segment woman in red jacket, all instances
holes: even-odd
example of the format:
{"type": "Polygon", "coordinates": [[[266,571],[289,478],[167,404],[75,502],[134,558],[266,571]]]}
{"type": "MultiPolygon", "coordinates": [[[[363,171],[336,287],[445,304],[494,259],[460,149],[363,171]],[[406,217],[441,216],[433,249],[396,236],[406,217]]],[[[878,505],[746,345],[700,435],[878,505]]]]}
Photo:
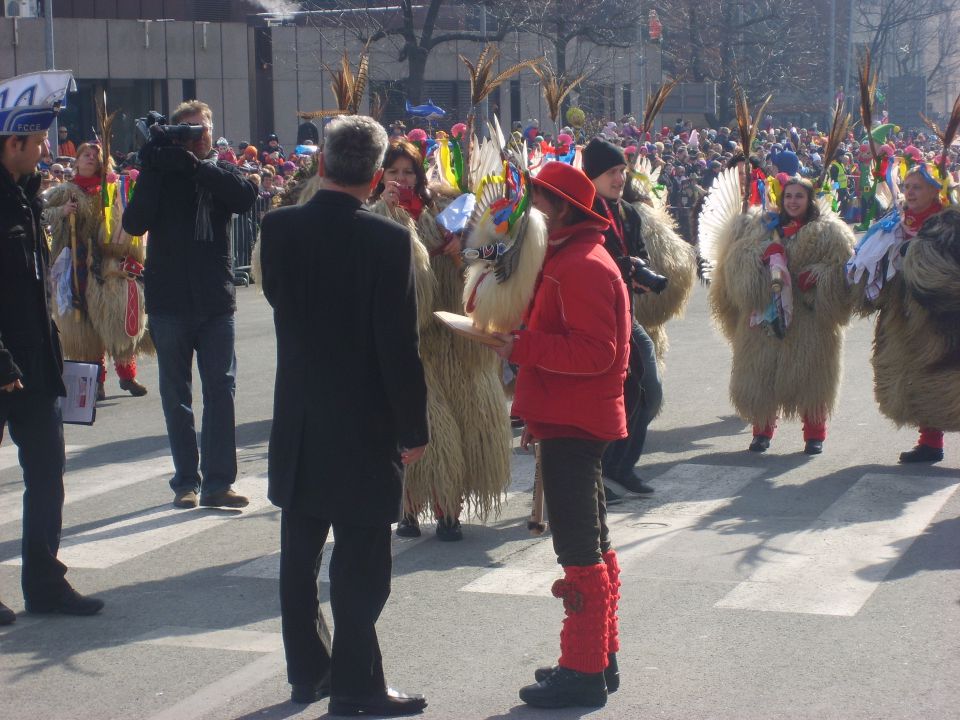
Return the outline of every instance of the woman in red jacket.
{"type": "Polygon", "coordinates": [[[566,616],[561,634],[561,655],[557,667],[537,670],[535,684],[520,689],[521,700],[539,707],[602,706],[619,683],[615,654],[618,649],[617,613],[619,569],[608,531],[600,461],[607,443],[627,436],[623,394],[631,324],[627,290],[618,267],[604,248],[602,232],[608,221],[591,210],[596,189],[584,173],[564,163],[551,162],[534,179],[533,205],[546,216],[549,246],[538,285],[520,331],[499,337],[506,343],[497,353],[519,367],[512,414],[525,420],[523,446],[539,441],[544,492],[549,511],[554,548],[566,575],[553,585],[553,594],[564,601],[566,616]]]}

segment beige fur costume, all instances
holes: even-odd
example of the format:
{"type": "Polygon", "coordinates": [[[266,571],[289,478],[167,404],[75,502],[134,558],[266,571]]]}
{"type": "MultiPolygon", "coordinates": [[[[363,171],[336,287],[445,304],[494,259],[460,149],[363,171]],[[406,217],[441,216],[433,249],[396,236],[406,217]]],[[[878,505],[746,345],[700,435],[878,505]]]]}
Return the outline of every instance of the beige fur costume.
{"type": "Polygon", "coordinates": [[[431,441],[422,460],[405,470],[406,511],[426,510],[436,503],[445,517],[457,518],[462,502],[469,511],[482,519],[499,510],[501,499],[509,484],[511,435],[507,409],[499,375],[500,363],[495,354],[485,347],[450,333],[432,314],[435,309],[462,313],[463,274],[452,259],[444,254],[429,257],[429,251],[442,247],[445,240],[432,212],[427,207],[416,224],[403,209],[390,210],[381,199],[370,207],[372,211],[391,218],[410,228],[417,248],[417,279],[420,314],[420,346],[427,384],[431,441]],[[420,297],[420,286],[433,288],[430,296],[420,297]]]}
{"type": "Polygon", "coordinates": [[[852,303],[845,277],[845,263],[851,256],[855,238],[847,225],[830,212],[806,224],[796,235],[777,239],[785,249],[793,287],[793,319],[782,340],[748,324],[751,311],[761,311],[771,302],[771,277],[761,258],[772,237],[758,208],[738,217],[727,237],[717,245],[716,267],[709,290],[710,307],[720,328],[734,350],[729,394],[736,410],[745,419],[758,426],[773,425],[778,417],[806,417],[814,421],[826,420],[835,405],[841,374],[842,327],[848,322],[852,303]],[[818,282],[807,292],[800,291],[797,278],[804,270],[814,274],[818,282]]]}
{"type": "Polygon", "coordinates": [[[63,213],[63,206],[75,198],[78,206],[75,217],[77,243],[86,247],[87,280],[85,295],[86,311],[78,313],[69,308],[62,315],[56,307],[55,319],[60,330],[65,358],[98,363],[105,352],[121,362],[127,362],[138,354],[153,351],[145,332],[146,320],[144,309],[142,283],[134,283],[140,299],[137,332],[132,338],[125,331],[125,317],[127,309],[128,277],[121,269],[121,261],[127,256],[142,264],[145,257],[145,240],[132,238],[120,228],[120,208],[114,208],[115,226],[109,230],[105,229],[101,214],[101,201],[99,193],[91,195],[72,183],[63,183],[50,189],[47,194],[45,216],[51,226],[53,238],[51,256],[56,259],[64,247],[71,247],[70,217],[63,213]],[[94,258],[98,255],[101,259],[99,278],[95,276],[94,258]]]}
{"type": "MultiPolygon", "coordinates": [[[[862,314],[877,313],[872,362],[874,370],[875,395],[882,413],[900,426],[915,426],[933,428],[948,432],[960,431],[960,209],[948,208],[927,220],[919,233],[908,245],[902,269],[886,282],[875,302],[860,307],[862,314]]],[[[856,292],[863,298],[862,287],[856,292]]]]}

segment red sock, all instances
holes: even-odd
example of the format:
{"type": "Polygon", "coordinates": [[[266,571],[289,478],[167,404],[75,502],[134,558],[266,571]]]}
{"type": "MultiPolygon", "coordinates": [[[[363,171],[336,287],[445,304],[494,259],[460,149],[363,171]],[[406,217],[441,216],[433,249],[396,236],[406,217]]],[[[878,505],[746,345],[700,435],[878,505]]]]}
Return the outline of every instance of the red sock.
{"type": "Polygon", "coordinates": [[[132,380],[136,378],[137,370],[136,360],[135,357],[126,362],[115,360],[115,369],[119,379],[122,380],[132,380]]]}
{"type": "Polygon", "coordinates": [[[825,420],[813,421],[805,415],[803,421],[803,437],[805,441],[815,440],[824,441],[826,438],[826,424],[825,420]]]}
{"type": "Polygon", "coordinates": [[[943,440],[944,436],[943,431],[933,428],[919,427],[920,435],[918,444],[933,448],[942,450],[944,446],[943,440]]]}
{"type": "Polygon", "coordinates": [[[603,671],[607,665],[608,629],[610,585],[606,563],[599,563],[591,566],[565,566],[565,578],[556,581],[552,588],[553,596],[563,599],[566,613],[561,632],[561,656],[558,663],[561,667],[584,673],[598,673],[603,671]]]}
{"type": "Polygon", "coordinates": [[[618,611],[620,596],[619,590],[621,585],[620,578],[621,571],[616,552],[612,549],[605,552],[602,556],[607,569],[610,588],[608,615],[607,652],[612,653],[618,652],[620,648],[619,639],[619,628],[618,611]]]}

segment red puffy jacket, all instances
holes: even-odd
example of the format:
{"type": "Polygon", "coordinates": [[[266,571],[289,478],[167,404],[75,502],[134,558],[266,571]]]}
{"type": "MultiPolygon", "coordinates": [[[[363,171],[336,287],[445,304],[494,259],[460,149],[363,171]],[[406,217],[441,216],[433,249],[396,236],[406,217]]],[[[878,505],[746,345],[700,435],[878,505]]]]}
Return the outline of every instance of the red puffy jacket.
{"type": "Polygon", "coordinates": [[[525,321],[526,328],[518,333],[510,359],[519,366],[512,412],[532,425],[550,425],[576,429],[588,436],[610,442],[627,436],[623,389],[628,363],[631,324],[628,293],[619,269],[603,245],[603,236],[594,225],[582,225],[562,229],[573,233],[562,244],[552,245],[548,250],[539,285],[525,321]]]}

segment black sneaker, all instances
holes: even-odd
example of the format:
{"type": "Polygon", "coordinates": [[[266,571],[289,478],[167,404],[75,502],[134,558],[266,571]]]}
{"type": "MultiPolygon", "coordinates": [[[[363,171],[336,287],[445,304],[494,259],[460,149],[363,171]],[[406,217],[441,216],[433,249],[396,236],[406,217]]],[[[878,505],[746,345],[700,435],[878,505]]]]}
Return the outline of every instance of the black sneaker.
{"type": "Polygon", "coordinates": [[[822,454],[823,450],[823,440],[807,440],[805,443],[804,453],[808,455],[815,455],[822,454]]]}
{"type": "Polygon", "coordinates": [[[402,537],[421,537],[421,532],[417,516],[412,514],[405,513],[399,522],[395,531],[397,536],[402,537]]]}
{"type": "Polygon", "coordinates": [[[6,606],[0,601],[0,626],[10,625],[14,623],[16,619],[16,615],[14,611],[6,606]]]}
{"type": "Polygon", "coordinates": [[[623,500],[622,496],[612,489],[612,488],[605,478],[603,483],[604,487],[605,503],[607,507],[621,503],[623,500]]]}
{"type": "Polygon", "coordinates": [[[593,673],[582,673],[561,667],[559,667],[540,682],[522,688],[519,692],[519,698],[530,706],[548,708],[575,707],[603,707],[607,700],[607,690],[603,672],[593,673]]]}
{"type": "Polygon", "coordinates": [[[97,598],[83,596],[72,588],[68,588],[59,599],[42,603],[26,602],[26,612],[33,614],[59,614],[79,616],[90,616],[99,613],[104,606],[105,602],[97,598]]]}
{"type": "Polygon", "coordinates": [[[899,459],[899,463],[907,463],[928,462],[933,463],[942,461],[944,458],[943,450],[926,445],[918,444],[912,450],[901,453],[899,459]]]}
{"type": "Polygon", "coordinates": [[[436,528],[436,536],[438,540],[448,542],[459,541],[463,539],[461,524],[458,518],[451,521],[446,518],[440,518],[437,523],[436,528]]]}
{"type": "Polygon", "coordinates": [[[622,478],[617,478],[615,481],[630,493],[638,495],[648,495],[654,493],[654,489],[643,481],[634,471],[631,474],[622,478]]]}
{"type": "Polygon", "coordinates": [[[329,670],[324,677],[318,684],[293,684],[291,690],[291,702],[299,704],[309,704],[324,699],[330,695],[330,674],[329,670]]]}
{"type": "Polygon", "coordinates": [[[769,448],[771,439],[769,437],[762,435],[755,435],[748,449],[752,452],[762,453],[767,451],[769,448]]]}
{"type": "MultiPolygon", "coordinates": [[[[612,693],[617,691],[620,685],[618,664],[616,653],[612,652],[608,654],[608,665],[603,672],[608,694],[612,693]]],[[[537,683],[544,681],[551,674],[559,669],[559,666],[542,667],[535,670],[534,677],[537,683]]]]}

